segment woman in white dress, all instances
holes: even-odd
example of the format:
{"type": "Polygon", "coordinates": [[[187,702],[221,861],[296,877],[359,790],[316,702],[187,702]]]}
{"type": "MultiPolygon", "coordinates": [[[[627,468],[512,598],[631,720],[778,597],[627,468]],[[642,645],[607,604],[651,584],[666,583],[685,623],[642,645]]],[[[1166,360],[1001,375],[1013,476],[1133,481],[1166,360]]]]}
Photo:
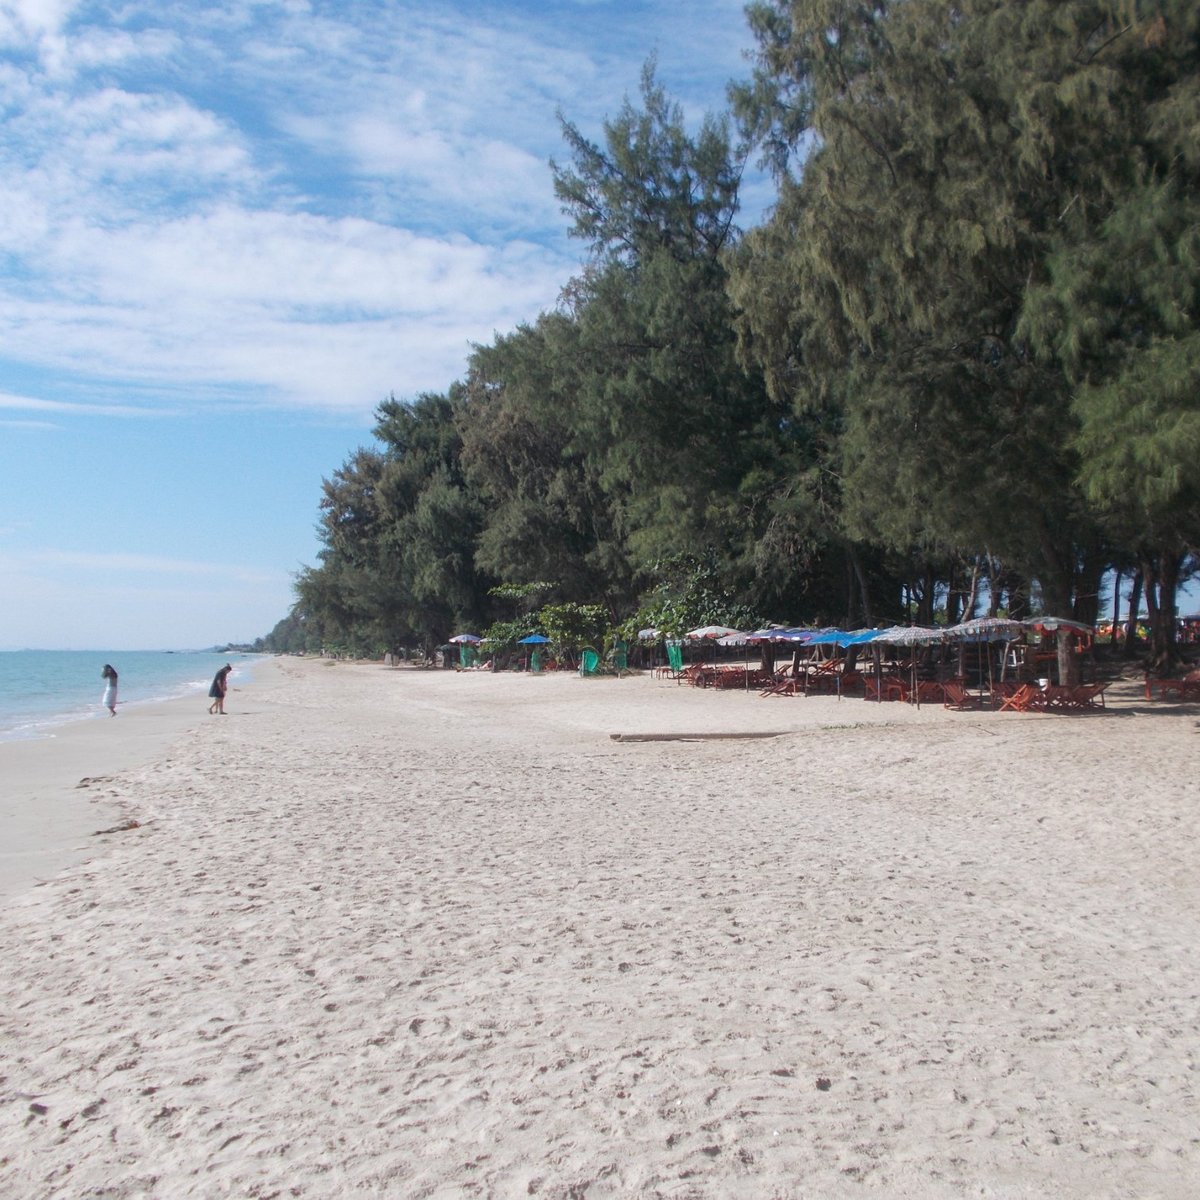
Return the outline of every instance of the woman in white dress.
{"type": "Polygon", "coordinates": [[[107,682],[102,699],[102,704],[109,709],[111,716],[115,717],[116,713],[118,682],[118,675],[115,669],[109,664],[105,664],[102,673],[102,678],[107,682]]]}

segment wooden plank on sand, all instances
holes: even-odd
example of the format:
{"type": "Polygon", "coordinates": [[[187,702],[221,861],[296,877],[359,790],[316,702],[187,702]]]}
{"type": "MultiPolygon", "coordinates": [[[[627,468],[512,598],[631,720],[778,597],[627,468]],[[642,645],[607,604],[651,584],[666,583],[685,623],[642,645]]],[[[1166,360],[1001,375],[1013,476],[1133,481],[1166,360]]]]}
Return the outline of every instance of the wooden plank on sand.
{"type": "Polygon", "coordinates": [[[675,733],[610,734],[611,740],[622,742],[648,742],[684,740],[688,741],[750,739],[771,738],[785,735],[795,731],[756,731],[752,732],[675,733]]]}

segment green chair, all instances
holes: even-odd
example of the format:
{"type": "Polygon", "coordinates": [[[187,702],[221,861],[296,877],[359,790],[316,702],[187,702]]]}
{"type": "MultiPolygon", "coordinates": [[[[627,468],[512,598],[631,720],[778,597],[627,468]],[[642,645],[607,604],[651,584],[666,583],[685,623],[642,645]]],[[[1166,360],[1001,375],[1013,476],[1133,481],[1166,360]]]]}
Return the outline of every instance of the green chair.
{"type": "Polygon", "coordinates": [[[530,671],[533,673],[540,673],[542,669],[542,662],[540,652],[536,649],[532,651],[530,658],[530,671]]]}
{"type": "Polygon", "coordinates": [[[670,667],[676,678],[682,673],[683,669],[682,644],[677,641],[668,641],[666,644],[666,650],[670,667]]]}
{"type": "Polygon", "coordinates": [[[614,646],[612,657],[612,663],[613,667],[619,676],[628,670],[628,666],[627,643],[622,640],[617,640],[614,646]]]}
{"type": "Polygon", "coordinates": [[[600,656],[592,647],[584,647],[581,653],[580,670],[581,677],[595,677],[600,675],[600,656]]]}

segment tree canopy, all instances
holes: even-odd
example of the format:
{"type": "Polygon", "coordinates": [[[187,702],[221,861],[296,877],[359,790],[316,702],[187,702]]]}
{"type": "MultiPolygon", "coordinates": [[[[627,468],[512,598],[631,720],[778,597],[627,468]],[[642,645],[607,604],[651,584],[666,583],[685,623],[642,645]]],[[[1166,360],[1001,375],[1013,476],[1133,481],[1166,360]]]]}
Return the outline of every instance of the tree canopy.
{"type": "Polygon", "coordinates": [[[1155,659],[1170,662],[1176,589],[1197,566],[1200,440],[1200,148],[1200,13],[1186,0],[760,0],[746,9],[757,46],[751,77],[731,86],[729,113],[705,117],[693,133],[647,63],[637,100],[626,99],[595,140],[561,117],[567,161],[551,164],[554,191],[587,258],[556,308],[472,351],[465,376],[442,395],[380,405],[375,447],[358,451],[323,484],[320,562],[302,572],[287,634],[380,648],[413,640],[436,645],[455,625],[507,618],[494,586],[547,580],[546,611],[608,613],[614,627],[638,612],[728,611],[773,618],[854,623],[968,613],[981,595],[1015,613],[1036,602],[1055,614],[1095,619],[1103,572],[1134,563],[1156,622],[1155,659]],[[739,187],[751,155],[773,172],[777,202],[758,228],[738,229],[739,187]]]}

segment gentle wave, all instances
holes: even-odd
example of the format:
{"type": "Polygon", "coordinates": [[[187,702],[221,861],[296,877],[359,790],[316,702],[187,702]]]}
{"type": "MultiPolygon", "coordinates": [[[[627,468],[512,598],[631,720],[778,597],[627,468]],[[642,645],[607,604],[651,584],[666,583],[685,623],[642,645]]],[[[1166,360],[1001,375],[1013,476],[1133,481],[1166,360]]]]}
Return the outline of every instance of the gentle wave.
{"type": "Polygon", "coordinates": [[[245,683],[260,656],[206,651],[22,651],[0,651],[0,741],[53,736],[56,728],[79,720],[111,718],[100,702],[105,689],[100,670],[110,663],[119,674],[118,715],[125,709],[206,693],[215,672],[227,662],[234,664],[233,683],[245,683]]]}

